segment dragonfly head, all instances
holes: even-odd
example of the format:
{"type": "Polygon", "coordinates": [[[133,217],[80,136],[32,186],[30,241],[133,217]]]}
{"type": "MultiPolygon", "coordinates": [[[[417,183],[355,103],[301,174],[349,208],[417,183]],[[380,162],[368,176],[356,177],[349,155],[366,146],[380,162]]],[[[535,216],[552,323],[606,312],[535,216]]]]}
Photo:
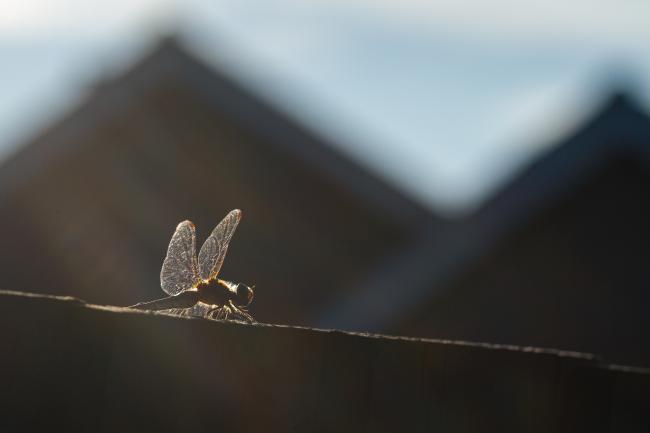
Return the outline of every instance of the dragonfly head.
{"type": "Polygon", "coordinates": [[[236,292],[237,304],[244,307],[249,306],[253,299],[253,289],[244,284],[238,283],[236,288],[236,292]]]}

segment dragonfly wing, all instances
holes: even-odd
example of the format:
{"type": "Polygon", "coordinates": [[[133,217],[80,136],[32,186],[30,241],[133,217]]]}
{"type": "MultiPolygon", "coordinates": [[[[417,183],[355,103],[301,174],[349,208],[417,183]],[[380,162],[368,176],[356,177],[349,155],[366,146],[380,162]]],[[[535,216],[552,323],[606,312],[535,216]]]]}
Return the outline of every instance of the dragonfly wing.
{"type": "Polygon", "coordinates": [[[203,245],[198,256],[200,276],[203,280],[208,280],[217,276],[223,263],[228,247],[230,241],[241,218],[241,210],[235,209],[228,214],[215,228],[203,245]]]}
{"type": "Polygon", "coordinates": [[[189,315],[195,317],[199,317],[206,318],[210,310],[212,310],[214,307],[205,304],[199,303],[195,304],[192,308],[188,309],[189,315]]]}
{"type": "Polygon", "coordinates": [[[177,227],[173,235],[168,248],[167,254],[163,263],[160,276],[162,289],[168,294],[172,296],[190,288],[194,287],[199,280],[196,253],[196,246],[195,225],[190,221],[183,221],[177,227]]]}

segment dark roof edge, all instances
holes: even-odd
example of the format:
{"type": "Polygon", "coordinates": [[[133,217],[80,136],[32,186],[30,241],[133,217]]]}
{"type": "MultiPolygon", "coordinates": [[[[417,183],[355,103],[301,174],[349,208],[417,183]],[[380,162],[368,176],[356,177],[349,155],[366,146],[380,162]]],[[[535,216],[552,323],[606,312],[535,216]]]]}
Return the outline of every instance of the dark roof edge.
{"type": "Polygon", "coordinates": [[[396,266],[390,274],[371,278],[359,285],[361,289],[325,308],[322,313],[321,322],[325,325],[342,322],[348,327],[356,329],[385,329],[413,308],[428,298],[444,291],[447,284],[470,263],[483,254],[507,232],[513,229],[551,199],[566,182],[578,181],[579,176],[590,169],[608,155],[612,142],[605,137],[623,137],[628,143],[627,151],[650,153],[650,119],[640,107],[625,93],[615,92],[587,122],[580,126],[569,136],[557,141],[544,155],[533,160],[512,180],[475,213],[465,218],[451,222],[443,232],[422,238],[422,243],[392,260],[396,266]],[[578,146],[577,151],[571,150],[559,176],[554,182],[543,182],[546,178],[546,165],[560,154],[566,152],[565,148],[578,146]],[[368,319],[361,318],[355,311],[370,303],[374,305],[373,316],[368,319]],[[587,154],[590,158],[583,158],[584,148],[595,142],[603,149],[587,154]],[[394,291],[399,285],[404,285],[396,301],[394,291]],[[401,260],[403,254],[408,260],[401,260]],[[452,245],[444,249],[440,247],[452,245]]]}
{"type": "Polygon", "coordinates": [[[415,229],[436,221],[439,217],[414,199],[344,155],[336,148],[276,107],[249,91],[246,87],[223,71],[219,66],[207,62],[178,36],[168,36],[163,38],[123,73],[113,78],[103,80],[94,87],[94,92],[74,109],[18,149],[3,162],[0,171],[0,192],[6,192],[9,185],[26,178],[32,173],[47,164],[50,159],[72,149],[61,149],[64,138],[90,130],[99,119],[106,119],[118,113],[121,106],[140,92],[171,76],[179,77],[201,96],[206,98],[217,109],[228,114],[235,122],[252,132],[269,137],[275,145],[303,160],[307,164],[354,194],[357,198],[401,224],[415,229]]]}
{"type": "Polygon", "coordinates": [[[168,49],[171,54],[187,58],[191,61],[179,63],[184,66],[183,73],[195,87],[197,91],[209,90],[205,95],[219,109],[226,111],[245,128],[271,138],[275,145],[300,158],[307,164],[344,188],[353,191],[358,198],[403,224],[421,226],[440,218],[416,200],[377,174],[367,169],[315,131],[310,129],[284,111],[281,107],[250,91],[245,85],[218,66],[206,61],[202,56],[177,38],[168,38],[163,44],[161,50],[168,49]],[[223,104],[225,98],[237,99],[238,104],[223,104]],[[211,81],[221,86],[209,86],[211,81]]]}
{"type": "Polygon", "coordinates": [[[473,222],[488,223],[492,226],[499,221],[505,221],[509,225],[551,202],[560,194],[572,186],[576,185],[593,170],[609,158],[618,155],[631,155],[650,156],[650,118],[636,101],[628,92],[617,90],[612,92],[590,118],[576,128],[573,133],[558,140],[507,180],[504,187],[499,190],[476,212],[467,218],[473,222]]]}

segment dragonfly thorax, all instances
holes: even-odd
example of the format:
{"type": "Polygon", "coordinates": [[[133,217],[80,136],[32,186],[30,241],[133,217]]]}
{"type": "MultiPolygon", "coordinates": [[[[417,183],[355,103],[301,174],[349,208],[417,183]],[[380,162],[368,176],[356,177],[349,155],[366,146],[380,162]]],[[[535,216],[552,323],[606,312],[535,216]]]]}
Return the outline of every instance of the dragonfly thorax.
{"type": "Polygon", "coordinates": [[[215,278],[207,281],[202,281],[195,287],[199,294],[199,301],[211,305],[217,305],[221,306],[225,305],[230,301],[240,307],[246,307],[253,301],[253,290],[244,284],[237,284],[215,278]]]}
{"type": "Polygon", "coordinates": [[[229,300],[235,300],[236,294],[234,290],[233,290],[221,280],[215,278],[207,281],[201,281],[196,287],[199,294],[199,301],[206,304],[222,306],[228,303],[229,300]]]}

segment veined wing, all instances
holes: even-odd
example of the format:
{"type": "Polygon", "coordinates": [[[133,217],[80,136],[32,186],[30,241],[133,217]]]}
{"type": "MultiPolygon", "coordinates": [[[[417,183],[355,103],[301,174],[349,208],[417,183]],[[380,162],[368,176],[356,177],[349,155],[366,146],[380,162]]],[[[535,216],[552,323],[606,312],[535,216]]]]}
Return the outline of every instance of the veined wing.
{"type": "Polygon", "coordinates": [[[168,294],[172,296],[190,288],[194,287],[199,280],[196,253],[196,244],[195,227],[192,222],[187,220],[179,223],[173,235],[168,248],[167,254],[163,263],[160,276],[162,289],[168,294]]]}
{"type": "Polygon", "coordinates": [[[199,265],[200,277],[204,280],[208,280],[217,276],[223,263],[228,247],[230,241],[241,218],[241,210],[235,209],[230,212],[215,228],[203,245],[199,253],[198,261],[199,265]]]}
{"type": "Polygon", "coordinates": [[[197,317],[207,318],[208,312],[215,307],[205,304],[201,303],[197,303],[197,304],[190,308],[186,310],[186,314],[190,316],[197,317]]]}

